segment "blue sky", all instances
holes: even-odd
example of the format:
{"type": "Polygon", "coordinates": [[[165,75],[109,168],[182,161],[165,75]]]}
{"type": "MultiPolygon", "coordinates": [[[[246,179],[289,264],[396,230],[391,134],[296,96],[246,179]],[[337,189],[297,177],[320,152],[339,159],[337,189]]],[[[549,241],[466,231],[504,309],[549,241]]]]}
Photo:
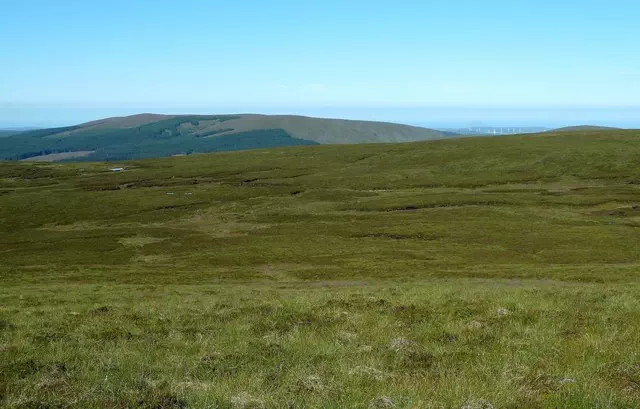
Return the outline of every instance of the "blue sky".
{"type": "Polygon", "coordinates": [[[166,112],[232,112],[299,113],[432,123],[475,121],[502,122],[581,121],[630,124],[640,116],[640,31],[637,24],[640,8],[637,1],[489,1],[362,1],[358,0],[182,1],[67,1],[2,0],[0,34],[0,125],[54,125],[141,111],[166,112]]]}

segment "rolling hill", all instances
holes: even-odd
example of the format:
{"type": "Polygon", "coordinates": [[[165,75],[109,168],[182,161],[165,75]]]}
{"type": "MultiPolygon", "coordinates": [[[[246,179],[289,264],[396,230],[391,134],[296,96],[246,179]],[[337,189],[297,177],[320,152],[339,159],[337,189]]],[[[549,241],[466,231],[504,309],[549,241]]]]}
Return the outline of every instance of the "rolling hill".
{"type": "Polygon", "coordinates": [[[588,125],[581,125],[577,126],[571,126],[553,129],[548,132],[572,132],[593,131],[606,131],[617,130],[621,128],[600,126],[588,125]]]}
{"type": "Polygon", "coordinates": [[[113,163],[58,163],[0,162],[0,406],[7,408],[269,409],[274,408],[373,409],[449,408],[454,409],[639,408],[640,304],[640,131],[621,130],[453,139],[415,143],[289,147],[118,162],[125,170],[112,173],[113,163]]]}
{"type": "Polygon", "coordinates": [[[230,115],[169,115],[142,114],[133,116],[109,118],[69,127],[42,129],[25,132],[0,139],[0,159],[11,160],[35,160],[39,161],[80,160],[86,161],[135,159],[220,151],[226,151],[283,146],[396,142],[406,142],[448,138],[456,134],[429,129],[390,123],[316,118],[297,116],[271,116],[250,114],[230,115]]]}

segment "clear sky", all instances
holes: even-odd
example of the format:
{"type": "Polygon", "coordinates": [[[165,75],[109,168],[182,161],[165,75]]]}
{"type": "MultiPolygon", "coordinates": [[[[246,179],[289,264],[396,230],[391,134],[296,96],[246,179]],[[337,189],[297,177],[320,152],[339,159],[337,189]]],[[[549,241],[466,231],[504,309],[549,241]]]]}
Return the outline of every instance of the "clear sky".
{"type": "Polygon", "coordinates": [[[60,124],[140,111],[212,113],[234,112],[299,113],[432,123],[475,121],[503,122],[588,120],[640,125],[640,1],[509,0],[459,1],[292,0],[236,1],[198,0],[170,1],[156,0],[100,1],[0,0],[0,126],[60,124]]]}

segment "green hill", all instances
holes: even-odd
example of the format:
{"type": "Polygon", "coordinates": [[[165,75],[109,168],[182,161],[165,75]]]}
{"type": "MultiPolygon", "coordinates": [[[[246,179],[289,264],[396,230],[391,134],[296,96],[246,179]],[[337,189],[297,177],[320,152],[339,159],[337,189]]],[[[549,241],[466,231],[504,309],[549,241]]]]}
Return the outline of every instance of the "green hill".
{"type": "Polygon", "coordinates": [[[110,118],[69,127],[35,130],[0,139],[0,158],[12,160],[29,159],[41,161],[72,160],[96,161],[101,160],[120,160],[159,157],[183,154],[301,145],[388,142],[403,142],[447,138],[453,134],[428,129],[389,123],[312,118],[295,116],[233,115],[205,116],[179,116],[142,114],[128,117],[110,118]]]}
{"type": "Polygon", "coordinates": [[[590,131],[607,131],[620,129],[621,128],[609,127],[600,126],[586,125],[582,125],[578,126],[572,126],[554,129],[549,132],[569,132],[590,131]]]}
{"type": "Polygon", "coordinates": [[[10,408],[223,408],[227,409],[272,408],[637,408],[640,338],[640,131],[619,130],[455,139],[412,143],[289,147],[118,162],[54,163],[0,162],[0,406],[10,408]]]}

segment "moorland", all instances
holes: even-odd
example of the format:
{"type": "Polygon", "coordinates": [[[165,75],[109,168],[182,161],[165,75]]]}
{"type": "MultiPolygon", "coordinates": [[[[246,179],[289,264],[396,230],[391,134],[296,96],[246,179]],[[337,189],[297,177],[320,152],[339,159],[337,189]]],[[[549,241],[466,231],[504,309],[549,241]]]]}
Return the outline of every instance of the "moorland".
{"type": "Polygon", "coordinates": [[[117,162],[40,163],[0,162],[0,403],[8,408],[633,408],[640,405],[640,131],[592,130],[521,136],[470,138],[398,144],[300,146],[117,162]]]}

